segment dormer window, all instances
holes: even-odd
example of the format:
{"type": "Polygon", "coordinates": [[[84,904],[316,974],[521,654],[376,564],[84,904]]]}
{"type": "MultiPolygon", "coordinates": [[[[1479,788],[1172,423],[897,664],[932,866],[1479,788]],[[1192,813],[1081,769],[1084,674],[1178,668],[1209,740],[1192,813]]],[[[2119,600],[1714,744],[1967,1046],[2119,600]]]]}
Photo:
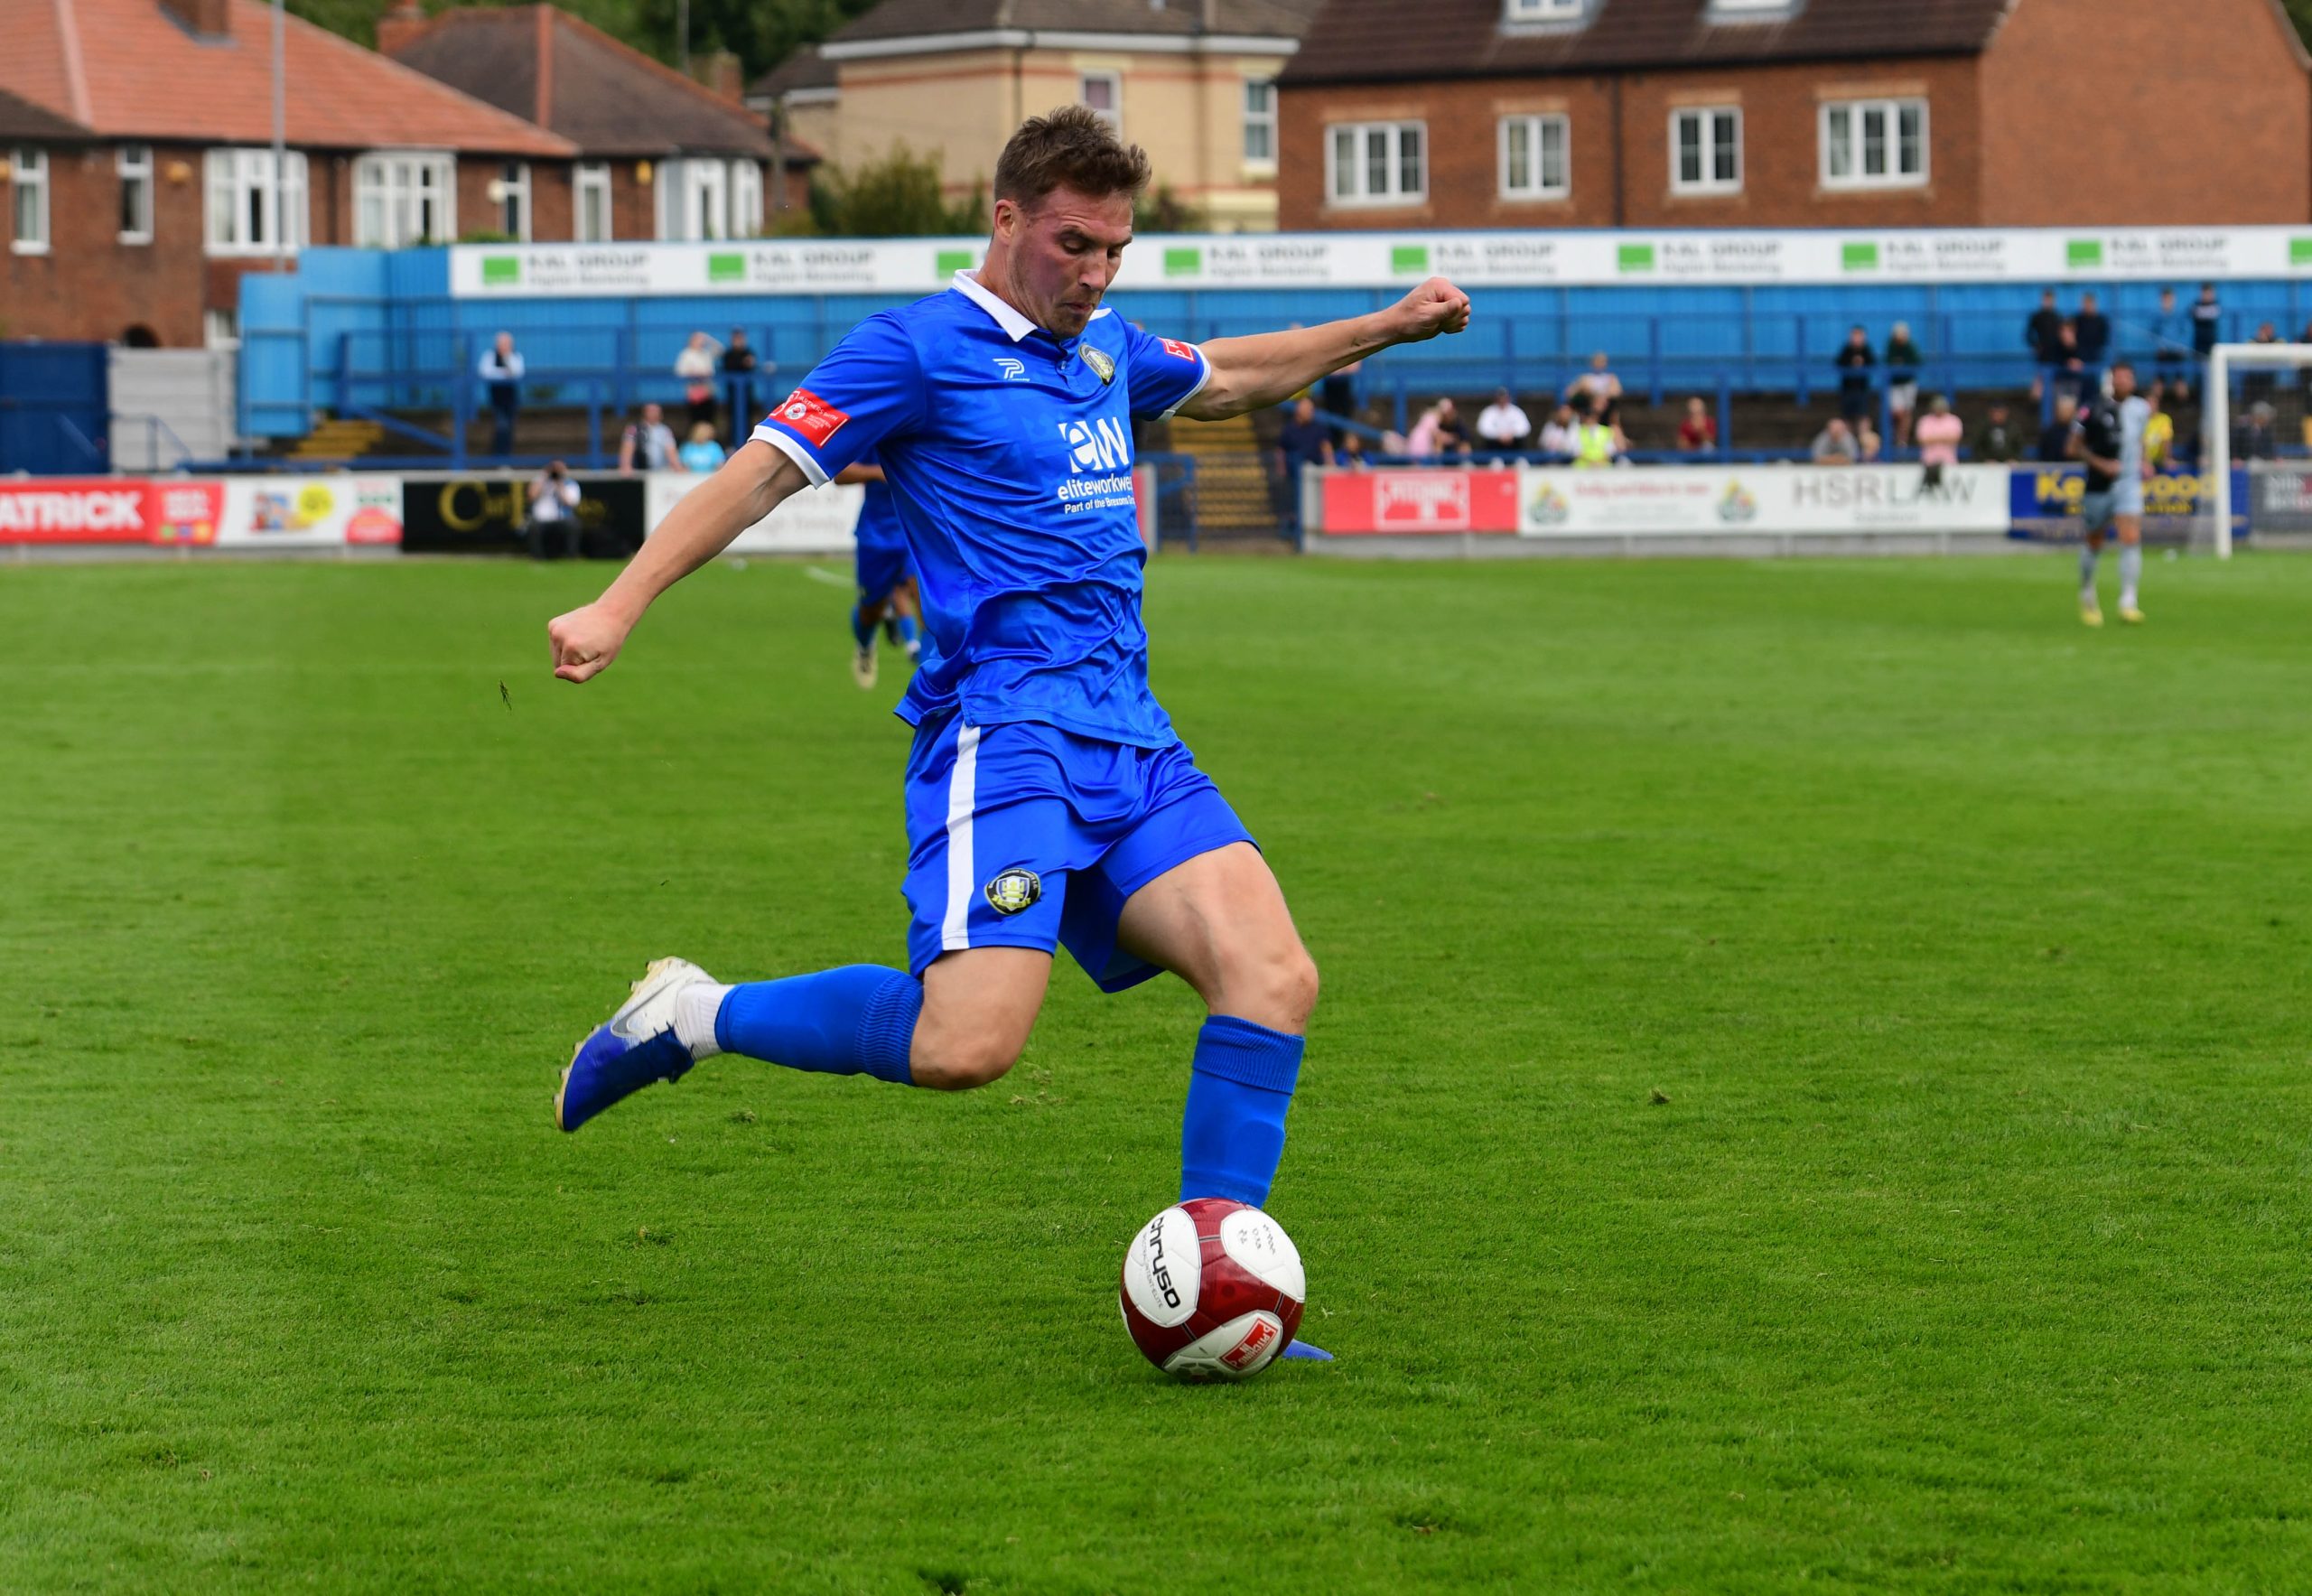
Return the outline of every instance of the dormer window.
{"type": "Polygon", "coordinates": [[[1505,23],[1512,24],[1571,24],[1583,22],[1592,0],[1503,0],[1505,23]]]}

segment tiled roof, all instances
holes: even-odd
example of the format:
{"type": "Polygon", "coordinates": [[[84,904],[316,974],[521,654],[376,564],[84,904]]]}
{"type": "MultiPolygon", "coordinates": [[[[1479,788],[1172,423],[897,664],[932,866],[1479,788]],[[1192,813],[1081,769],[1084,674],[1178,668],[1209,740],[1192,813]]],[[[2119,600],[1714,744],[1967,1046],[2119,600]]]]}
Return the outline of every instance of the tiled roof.
{"type": "MultiPolygon", "coordinates": [[[[271,7],[258,0],[229,0],[230,33],[222,38],[199,38],[155,0],[0,0],[0,88],[82,123],[101,136],[260,145],[271,140],[271,7]]],[[[292,15],[284,28],[286,142],[298,147],[356,149],[406,147],[554,158],[574,154],[568,142],[292,15]]]]}
{"type": "Polygon", "coordinates": [[[887,0],[837,32],[830,42],[840,43],[991,31],[1033,31],[1187,36],[1208,32],[1231,36],[1300,38],[1317,7],[1317,0],[1217,0],[1213,27],[1205,28],[1200,0],[1168,0],[1159,6],[1147,0],[887,0]]]}
{"type": "Polygon", "coordinates": [[[569,139],[586,155],[661,156],[689,153],[772,158],[775,148],[762,122],[745,108],[550,5],[467,8],[442,13],[395,51],[396,60],[516,115],[529,118],[569,139]]]}
{"type": "Polygon", "coordinates": [[[1327,0],[1282,78],[1289,84],[1375,82],[1466,76],[1523,75],[1975,53],[1986,48],[2014,0],[1800,0],[1780,16],[1729,20],[1707,0],[1593,0],[1587,21],[1577,26],[1504,27],[1502,0],[1430,0],[1411,27],[1401,0],[1327,0]]]}
{"type": "Polygon", "coordinates": [[[817,45],[810,44],[797,48],[774,68],[748,85],[746,92],[750,99],[773,98],[796,90],[834,88],[837,82],[836,65],[825,58],[817,45]]]}
{"type": "Polygon", "coordinates": [[[89,129],[5,91],[0,91],[0,141],[21,140],[46,143],[85,142],[93,137],[89,129]]]}

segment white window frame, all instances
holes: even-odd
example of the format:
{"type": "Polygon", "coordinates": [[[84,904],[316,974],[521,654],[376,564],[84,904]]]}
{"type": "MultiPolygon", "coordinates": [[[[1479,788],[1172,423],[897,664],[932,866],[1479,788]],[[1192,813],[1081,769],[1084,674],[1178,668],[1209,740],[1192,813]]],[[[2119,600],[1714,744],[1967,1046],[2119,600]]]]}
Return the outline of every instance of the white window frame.
{"type": "Polygon", "coordinates": [[[519,242],[530,242],[532,235],[532,169],[527,162],[508,161],[502,163],[497,181],[498,196],[495,202],[499,214],[499,229],[519,242]]]}
{"type": "Polygon", "coordinates": [[[1499,198],[1516,201],[1564,200],[1571,195],[1571,145],[1570,117],[1561,113],[1510,115],[1500,117],[1497,126],[1497,165],[1499,198]],[[1523,187],[1512,183],[1512,145],[1520,131],[1526,140],[1528,181],[1523,187]],[[1552,184],[1544,180],[1543,154],[1545,132],[1553,128],[1557,135],[1558,181],[1552,184]]]}
{"type": "Polygon", "coordinates": [[[358,156],[354,163],[354,244],[359,247],[396,249],[455,242],[457,236],[457,157],[446,152],[417,150],[373,150],[358,156]],[[429,205],[434,212],[431,226],[425,219],[429,205]]]}
{"type": "Polygon", "coordinates": [[[10,186],[9,203],[11,249],[16,255],[45,255],[51,246],[49,154],[43,149],[18,147],[10,151],[10,186]],[[27,219],[22,198],[28,192],[33,196],[33,206],[27,219]],[[28,234],[23,226],[28,219],[33,224],[28,234]]]}
{"type": "Polygon", "coordinates": [[[294,256],[309,243],[310,214],[306,157],[302,151],[286,151],[279,192],[290,226],[283,229],[275,214],[272,153],[269,149],[225,146],[208,150],[204,156],[204,252],[211,257],[270,257],[276,252],[276,237],[286,230],[285,252],[294,256]],[[256,214],[254,227],[251,222],[252,205],[256,214]]]}
{"type": "Polygon", "coordinates": [[[1425,119],[1331,124],[1325,128],[1326,172],[1326,204],[1331,208],[1410,206],[1423,203],[1428,198],[1429,144],[1425,119]],[[1413,135],[1419,186],[1409,190],[1403,185],[1405,134],[1413,135]],[[1384,188],[1376,193],[1370,185],[1375,135],[1380,135],[1384,188]],[[1341,151],[1345,137],[1349,143],[1352,155],[1345,173],[1351,181],[1344,189],[1341,151]]]}
{"type": "Polygon", "coordinates": [[[1123,79],[1121,71],[1107,70],[1083,70],[1078,72],[1078,103],[1089,108],[1115,133],[1121,135],[1123,124],[1123,79]],[[1095,82],[1105,82],[1110,87],[1111,106],[1104,109],[1091,104],[1090,89],[1095,82]]]}
{"type": "Polygon", "coordinates": [[[153,242],[154,198],[153,150],[150,145],[134,144],[119,145],[116,153],[116,166],[122,191],[122,223],[117,241],[127,246],[147,246],[153,242]]]}
{"type": "Polygon", "coordinates": [[[615,215],[611,168],[607,163],[578,163],[573,171],[573,241],[591,243],[606,243],[615,240],[615,215]],[[587,210],[590,197],[599,194],[601,228],[597,237],[587,229],[587,210]]]}
{"type": "Polygon", "coordinates": [[[1669,127],[1669,172],[1672,192],[1681,194],[1730,194],[1741,192],[1744,182],[1743,114],[1739,106],[1681,107],[1672,111],[1669,127]],[[1690,118],[1700,118],[1707,135],[1701,143],[1701,175],[1692,182],[1683,178],[1682,162],[1683,125],[1690,118]],[[1716,176],[1716,154],[1720,145],[1717,136],[1721,118],[1730,119],[1733,174],[1730,180],[1716,176]]]}
{"type": "Polygon", "coordinates": [[[1931,174],[1931,125],[1928,101],[1925,97],[1903,96],[1824,101],[1818,110],[1819,177],[1823,189],[1837,191],[1874,191],[1925,187],[1931,174]],[[1916,112],[1918,123],[1916,171],[1901,171],[1901,117],[1906,112],[1916,112]],[[1887,168],[1877,174],[1867,171],[1868,148],[1863,133],[1869,117],[1874,115],[1881,118],[1882,134],[1881,151],[1887,168]],[[1850,171],[1842,175],[1832,173],[1833,124],[1841,116],[1846,119],[1850,171]]]}
{"type": "Polygon", "coordinates": [[[763,175],[760,163],[741,158],[731,163],[729,190],[729,238],[748,238],[761,236],[763,223],[763,175]]]}
{"type": "Polygon", "coordinates": [[[1510,23],[1558,23],[1580,22],[1586,14],[1589,0],[1504,0],[1504,20],[1510,23]]]}
{"type": "Polygon", "coordinates": [[[1246,170],[1265,174],[1276,171],[1279,126],[1277,85],[1274,78],[1245,78],[1241,95],[1242,163],[1246,170]],[[1265,146],[1265,154],[1255,154],[1253,147],[1256,132],[1265,146]],[[1254,106],[1255,94],[1264,97],[1264,105],[1254,106]]]}

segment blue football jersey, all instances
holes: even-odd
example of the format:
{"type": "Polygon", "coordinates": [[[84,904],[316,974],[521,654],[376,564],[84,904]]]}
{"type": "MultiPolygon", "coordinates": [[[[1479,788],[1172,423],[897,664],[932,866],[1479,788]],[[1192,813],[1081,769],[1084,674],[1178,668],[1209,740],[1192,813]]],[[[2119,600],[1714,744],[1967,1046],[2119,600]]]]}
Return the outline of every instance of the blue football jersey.
{"type": "MultiPolygon", "coordinates": [[[[862,485],[863,497],[854,535],[860,545],[872,549],[898,551],[905,548],[906,533],[899,519],[894,494],[889,481],[870,481],[862,485]]],[[[869,450],[852,463],[865,465],[880,465],[881,462],[874,451],[869,450]]]]}
{"type": "Polygon", "coordinates": [[[1132,479],[1132,418],[1170,415],[1205,386],[1210,366],[1194,346],[1142,333],[1104,307],[1077,339],[1054,338],[963,273],[947,291],[862,321],[752,434],[785,451],[816,485],[873,450],[895,489],[891,500],[913,557],[931,643],[898,713],[913,724],[958,709],[975,726],[1034,720],[1102,741],[1160,749],[1176,741],[1168,718],[1150,693],[1141,601],[1144,559],[1132,479]]]}

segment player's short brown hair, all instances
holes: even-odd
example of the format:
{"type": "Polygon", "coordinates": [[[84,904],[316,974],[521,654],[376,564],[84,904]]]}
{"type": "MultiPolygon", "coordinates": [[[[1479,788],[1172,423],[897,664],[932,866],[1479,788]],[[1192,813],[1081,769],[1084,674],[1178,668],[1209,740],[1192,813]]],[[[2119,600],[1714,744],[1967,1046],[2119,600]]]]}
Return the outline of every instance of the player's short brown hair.
{"type": "Polygon", "coordinates": [[[1008,142],[995,163],[994,197],[1030,208],[1063,185],[1097,199],[1123,193],[1137,199],[1152,179],[1147,154],[1139,145],[1124,145],[1110,126],[1087,107],[1067,106],[1024,122],[1008,142]]]}

